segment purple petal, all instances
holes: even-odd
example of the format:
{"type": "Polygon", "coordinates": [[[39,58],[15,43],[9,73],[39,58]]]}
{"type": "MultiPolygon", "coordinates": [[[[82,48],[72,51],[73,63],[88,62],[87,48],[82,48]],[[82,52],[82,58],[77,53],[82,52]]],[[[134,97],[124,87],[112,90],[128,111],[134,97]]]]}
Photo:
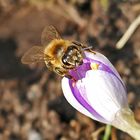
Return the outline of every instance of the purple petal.
{"type": "MultiPolygon", "coordinates": [[[[69,80],[70,89],[71,89],[73,95],[79,103],[91,113],[94,117],[99,118],[97,119],[103,122],[107,122],[106,121],[94,108],[90,105],[86,99],[88,99],[86,97],[86,91],[85,91],[81,89],[85,88],[85,86],[81,84],[80,88],[79,86],[79,89],[77,85],[73,86],[73,85],[73,81],[71,80],[69,80]],[[85,96],[83,96],[84,94],[85,96]]],[[[78,84],[76,83],[74,83],[74,84],[78,84]]]]}
{"type": "Polygon", "coordinates": [[[70,104],[76,109],[85,115],[86,115],[91,118],[95,120],[97,119],[93,116],[91,116],[93,115],[89,113],[91,112],[89,112],[78,102],[77,101],[75,97],[74,97],[69,84],[69,79],[65,77],[62,79],[62,89],[65,97],[70,104]]]}
{"type": "Polygon", "coordinates": [[[108,123],[108,121],[103,118],[98,112],[97,113],[95,109],[94,111],[94,108],[90,105],[86,99],[86,94],[84,97],[84,93],[83,89],[78,90],[80,89],[75,85],[73,89],[73,84],[74,84],[72,80],[69,79],[64,77],[62,80],[62,89],[65,97],[70,104],[80,112],[95,120],[105,123],[108,123]]]}

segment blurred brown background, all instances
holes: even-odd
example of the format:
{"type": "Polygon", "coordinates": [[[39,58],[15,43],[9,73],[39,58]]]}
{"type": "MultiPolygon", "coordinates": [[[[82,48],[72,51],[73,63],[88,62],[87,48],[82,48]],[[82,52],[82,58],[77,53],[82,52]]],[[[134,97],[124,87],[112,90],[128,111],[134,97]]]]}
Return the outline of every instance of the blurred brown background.
{"type": "MultiPolygon", "coordinates": [[[[41,32],[46,25],[54,25],[63,37],[72,40],[77,40],[88,45],[92,45],[94,50],[99,51],[106,55],[115,66],[122,77],[127,86],[128,92],[128,99],[130,106],[134,112],[137,121],[140,122],[140,44],[140,26],[135,32],[122,49],[117,49],[116,46],[117,41],[121,38],[129,26],[140,13],[140,0],[59,0],[0,0],[0,140],[96,140],[100,140],[104,134],[104,130],[97,134],[97,135],[94,139],[92,133],[99,130],[105,125],[94,121],[79,113],[69,105],[63,96],[61,88],[61,77],[57,76],[55,73],[48,71],[44,64],[36,64],[28,66],[21,64],[20,59],[24,52],[34,45],[41,45],[40,40],[41,32]]],[[[113,128],[111,134],[110,140],[133,140],[128,135],[113,128]]]]}

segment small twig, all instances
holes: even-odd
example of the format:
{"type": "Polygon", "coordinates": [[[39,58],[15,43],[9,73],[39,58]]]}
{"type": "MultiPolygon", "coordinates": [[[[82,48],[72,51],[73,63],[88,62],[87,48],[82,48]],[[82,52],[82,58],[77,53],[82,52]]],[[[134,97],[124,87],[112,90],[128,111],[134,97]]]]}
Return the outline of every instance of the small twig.
{"type": "Polygon", "coordinates": [[[94,140],[98,140],[98,137],[101,132],[105,130],[105,127],[104,126],[100,128],[99,129],[92,133],[92,139],[94,140]]]}
{"type": "Polygon", "coordinates": [[[116,47],[117,49],[121,49],[126,43],[128,40],[132,35],[136,29],[140,24],[140,14],[132,23],[128,29],[119,41],[117,42],[116,47]]]}
{"type": "Polygon", "coordinates": [[[114,127],[112,127],[111,140],[117,140],[117,133],[116,135],[117,131],[116,133],[117,129],[114,127]]]}
{"type": "Polygon", "coordinates": [[[81,27],[85,27],[87,23],[85,19],[81,17],[77,11],[74,7],[74,6],[71,5],[66,3],[64,0],[62,1],[63,0],[59,1],[58,2],[61,7],[62,10],[63,8],[63,11],[67,13],[72,20],[73,18],[73,21],[79,25],[81,27]]]}

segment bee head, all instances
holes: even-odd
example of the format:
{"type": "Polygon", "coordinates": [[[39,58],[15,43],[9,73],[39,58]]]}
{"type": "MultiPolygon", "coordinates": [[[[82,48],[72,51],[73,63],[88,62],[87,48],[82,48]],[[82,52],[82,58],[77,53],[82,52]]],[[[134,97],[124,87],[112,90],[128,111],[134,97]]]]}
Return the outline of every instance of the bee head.
{"type": "Polygon", "coordinates": [[[78,49],[75,45],[72,45],[68,46],[68,47],[65,53],[62,58],[62,60],[63,64],[67,67],[72,68],[76,67],[82,64],[83,62],[83,56],[82,51],[78,49]]]}

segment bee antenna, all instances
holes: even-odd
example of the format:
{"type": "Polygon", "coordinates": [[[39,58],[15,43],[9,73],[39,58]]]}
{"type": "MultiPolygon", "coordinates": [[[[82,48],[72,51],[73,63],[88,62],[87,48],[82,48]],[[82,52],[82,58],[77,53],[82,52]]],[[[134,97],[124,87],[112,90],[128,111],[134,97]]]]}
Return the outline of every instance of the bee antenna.
{"type": "Polygon", "coordinates": [[[88,46],[88,47],[82,49],[85,50],[92,49],[93,47],[92,46],[88,46]]]}

